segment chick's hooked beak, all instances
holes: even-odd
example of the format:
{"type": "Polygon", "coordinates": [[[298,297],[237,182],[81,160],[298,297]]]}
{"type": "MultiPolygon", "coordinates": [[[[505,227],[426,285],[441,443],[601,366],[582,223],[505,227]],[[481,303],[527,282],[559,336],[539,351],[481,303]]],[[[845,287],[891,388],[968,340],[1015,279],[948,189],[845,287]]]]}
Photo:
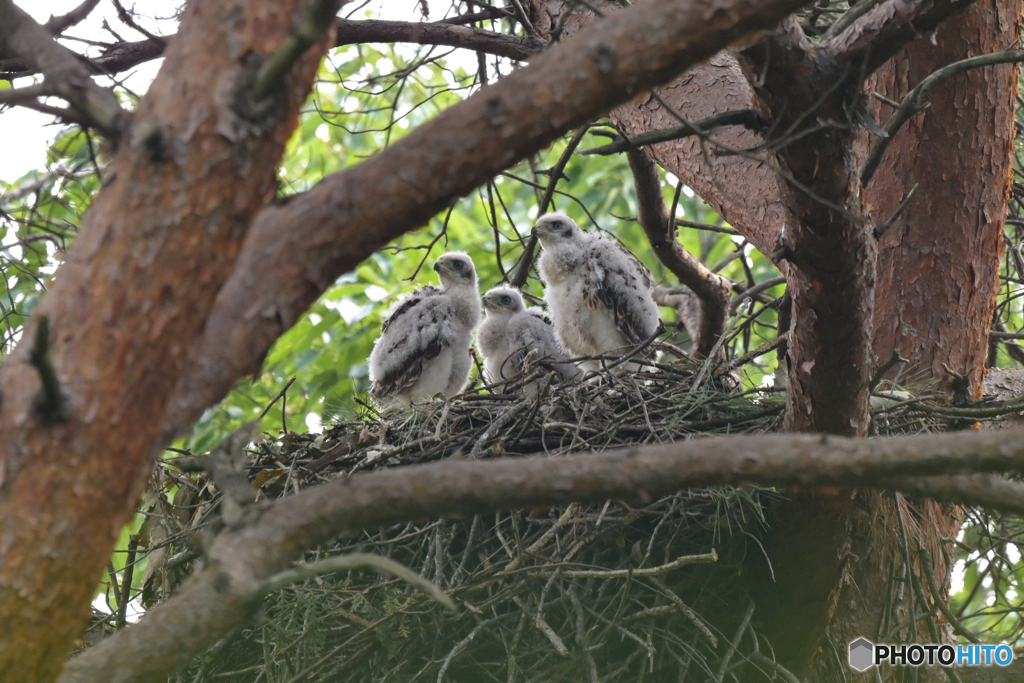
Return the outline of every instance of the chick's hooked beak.
{"type": "Polygon", "coordinates": [[[486,294],[481,297],[481,301],[482,305],[486,308],[490,308],[492,303],[490,298],[488,294],[486,294]]]}
{"type": "Polygon", "coordinates": [[[433,268],[434,271],[439,273],[443,270],[447,270],[444,266],[441,260],[439,260],[434,263],[433,268]]]}

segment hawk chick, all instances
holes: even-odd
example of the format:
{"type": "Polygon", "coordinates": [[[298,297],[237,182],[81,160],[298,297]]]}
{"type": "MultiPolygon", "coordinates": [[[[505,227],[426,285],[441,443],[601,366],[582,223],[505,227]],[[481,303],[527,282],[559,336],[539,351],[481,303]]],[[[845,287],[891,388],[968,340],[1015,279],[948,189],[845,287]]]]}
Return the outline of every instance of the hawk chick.
{"type": "MultiPolygon", "coordinates": [[[[561,381],[574,380],[581,372],[578,367],[568,362],[556,339],[552,323],[540,309],[525,307],[520,291],[511,288],[497,287],[486,293],[481,299],[487,315],[477,334],[477,343],[484,360],[484,370],[492,382],[499,382],[523,373],[536,361],[548,359],[561,381]]],[[[526,390],[535,393],[539,388],[534,381],[526,390]]]]}
{"type": "MultiPolygon", "coordinates": [[[[659,325],[659,314],[651,293],[652,283],[649,272],[634,256],[618,243],[585,233],[564,213],[557,212],[540,216],[531,233],[539,238],[543,250],[537,266],[545,285],[545,298],[558,336],[565,350],[574,355],[624,354],[654,334],[659,325]]],[[[586,370],[599,369],[598,361],[588,361],[582,365],[586,370]]],[[[636,370],[638,366],[630,362],[625,369],[636,370]]]]}
{"type": "Polygon", "coordinates": [[[369,374],[372,382],[371,395],[379,402],[406,404],[428,400],[437,393],[452,397],[466,385],[472,363],[470,354],[471,334],[479,322],[480,308],[474,264],[467,254],[452,252],[440,256],[433,267],[440,279],[441,287],[425,286],[400,299],[389,313],[369,359],[369,374]]]}

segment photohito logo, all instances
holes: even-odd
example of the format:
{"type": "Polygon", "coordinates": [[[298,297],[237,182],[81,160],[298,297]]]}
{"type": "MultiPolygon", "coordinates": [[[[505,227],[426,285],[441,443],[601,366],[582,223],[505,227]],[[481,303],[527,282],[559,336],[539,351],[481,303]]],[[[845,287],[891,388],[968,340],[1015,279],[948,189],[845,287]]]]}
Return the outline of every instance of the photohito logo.
{"type": "Polygon", "coordinates": [[[864,638],[859,638],[849,644],[849,665],[855,670],[861,672],[885,662],[893,666],[900,665],[919,666],[923,665],[962,666],[1008,666],[1013,660],[1013,650],[1007,644],[993,645],[963,644],[955,646],[951,645],[925,644],[876,645],[864,638]]]}

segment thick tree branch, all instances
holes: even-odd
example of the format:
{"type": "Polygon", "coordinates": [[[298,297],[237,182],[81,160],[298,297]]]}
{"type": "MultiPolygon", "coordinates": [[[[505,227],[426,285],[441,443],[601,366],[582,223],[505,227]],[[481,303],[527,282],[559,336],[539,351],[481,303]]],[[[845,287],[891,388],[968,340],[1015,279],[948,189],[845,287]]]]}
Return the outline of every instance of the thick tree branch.
{"type": "Polygon", "coordinates": [[[58,35],[68,28],[76,25],[85,19],[95,8],[99,4],[100,0],[84,0],[82,3],[64,15],[56,16],[51,15],[50,19],[42,26],[46,31],[53,35],[58,35]]]}
{"type": "MultiPolygon", "coordinates": [[[[251,82],[256,68],[241,55],[271,55],[290,31],[304,0],[191,0],[182,18],[181,31],[168,48],[167,62],[134,112],[136,134],[112,156],[101,192],[96,196],[60,269],[37,306],[20,342],[0,366],[3,401],[0,407],[0,517],[6,521],[0,557],[0,679],[46,683],[57,676],[73,639],[81,633],[100,572],[107,565],[119,530],[133,514],[163,438],[168,395],[184,368],[190,341],[197,339],[221,283],[226,279],[249,226],[275,188],[276,168],[330,41],[326,38],[294,66],[276,109],[256,126],[240,119],[231,105],[240,83],[251,82]],[[54,377],[46,378],[26,361],[44,317],[50,330],[46,359],[54,377]],[[64,400],[59,416],[38,409],[37,397],[52,378],[64,400]]],[[[13,41],[25,53],[39,47],[47,85],[59,83],[50,77],[73,60],[72,74],[83,75],[77,59],[46,35],[43,41],[13,41]]],[[[19,27],[6,22],[12,11],[8,2],[0,5],[0,27],[8,52],[19,27]]]]}
{"type": "MultiPolygon", "coordinates": [[[[84,652],[68,664],[60,683],[85,683],[114,680],[163,681],[176,662],[184,662],[255,615],[264,583],[311,549],[347,532],[443,515],[467,515],[575,502],[599,502],[609,499],[648,500],[689,487],[753,483],[778,486],[918,486],[916,477],[1024,469],[1024,438],[1020,430],[877,439],[852,439],[811,436],[767,435],[701,439],[649,447],[555,458],[542,457],[484,461],[449,461],[357,475],[309,489],[255,510],[236,527],[223,531],[211,545],[207,567],[191,577],[175,596],[153,610],[137,623],[84,652]]],[[[946,476],[930,487],[950,501],[988,502],[977,491],[978,477],[946,476]],[[971,485],[964,491],[955,485],[963,480],[971,485]]],[[[992,491],[1021,486],[985,478],[992,491]]]]}
{"type": "Polygon", "coordinates": [[[200,343],[193,347],[190,367],[179,383],[167,428],[179,433],[206,408],[224,395],[237,377],[256,371],[270,346],[335,279],[394,238],[425,223],[451,202],[576,126],[647,88],[714,54],[731,40],[758,28],[770,26],[805,0],[736,0],[728,13],[716,12],[713,0],[682,3],[666,0],[641,3],[587,29],[581,36],[548,49],[524,67],[478,93],[351,170],[327,178],[314,189],[283,204],[267,207],[256,220],[231,278],[220,293],[200,343]]]}
{"type": "Polygon", "coordinates": [[[858,18],[843,32],[818,44],[817,49],[823,50],[838,62],[855,65],[859,79],[868,76],[911,42],[932,31],[947,18],[970,7],[974,0],[887,0],[858,18]]]}
{"type": "Polygon", "coordinates": [[[88,120],[99,131],[114,140],[119,139],[128,122],[129,115],[120,106],[113,92],[98,85],[92,81],[88,71],[74,53],[54,41],[50,34],[10,0],[0,0],[0,53],[18,58],[44,75],[46,87],[54,94],[67,100],[75,111],[88,120]]]}
{"type": "Polygon", "coordinates": [[[694,342],[694,348],[698,356],[705,358],[709,355],[723,332],[728,314],[731,289],[731,283],[724,278],[712,272],[681,245],[675,236],[675,225],[665,205],[657,166],[644,150],[632,149],[626,152],[635,183],[638,206],[638,220],[659,260],[685,285],[691,289],[700,301],[700,318],[698,335],[694,342]]]}
{"type": "Polygon", "coordinates": [[[972,505],[1016,515],[1024,515],[1024,485],[996,476],[976,474],[964,474],[960,475],[919,477],[894,477],[886,488],[940,501],[953,501],[962,505],[972,505]]]}

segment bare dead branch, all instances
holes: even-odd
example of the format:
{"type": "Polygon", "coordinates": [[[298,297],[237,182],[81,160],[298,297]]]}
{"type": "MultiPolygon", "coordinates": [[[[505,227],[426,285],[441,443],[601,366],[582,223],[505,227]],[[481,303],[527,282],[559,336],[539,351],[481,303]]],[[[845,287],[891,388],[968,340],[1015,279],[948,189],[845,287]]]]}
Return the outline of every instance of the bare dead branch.
{"type": "Polygon", "coordinates": [[[98,130],[113,140],[119,139],[128,122],[128,114],[120,106],[113,92],[96,84],[92,81],[88,71],[73,52],[54,41],[50,34],[10,0],[0,0],[0,53],[18,58],[44,74],[47,88],[54,94],[68,101],[76,112],[89,121],[98,130]]]}
{"type": "Polygon", "coordinates": [[[286,587],[305,581],[310,578],[340,571],[369,570],[395,577],[416,588],[453,612],[457,609],[451,597],[435,584],[422,577],[400,563],[383,556],[365,553],[350,553],[302,565],[279,573],[271,577],[262,585],[261,590],[264,594],[271,593],[286,587]]]}
{"type": "MultiPolygon", "coordinates": [[[[387,43],[404,42],[427,45],[440,45],[461,48],[521,61],[527,60],[546,47],[547,42],[538,36],[519,37],[451,23],[456,18],[434,22],[412,22],[373,20],[350,20],[337,18],[336,47],[362,43],[387,43]]],[[[173,40],[174,36],[162,38],[117,43],[106,49],[100,57],[85,61],[94,73],[116,74],[162,56],[166,41],[173,40]]],[[[11,59],[9,54],[0,49],[0,73],[18,77],[31,75],[37,72],[36,68],[21,60],[11,59]]],[[[465,14],[462,19],[477,20],[502,14],[482,12],[472,18],[465,14]]]]}
{"type": "Polygon", "coordinates": [[[497,7],[487,7],[480,11],[472,12],[440,20],[438,23],[445,23],[449,24],[460,25],[506,17],[514,17],[514,13],[508,11],[497,7]]]}
{"type": "Polygon", "coordinates": [[[167,427],[178,432],[228,391],[236,378],[257,369],[268,348],[335,279],[395,237],[427,222],[433,215],[512,164],[640,90],[665,81],[687,67],[714,54],[735,37],[772,24],[806,0],[737,0],[729,15],[709,11],[711,0],[681,4],[667,0],[640,3],[581,32],[579,36],[547,50],[525,66],[452,108],[349,171],[330,176],[312,190],[282,205],[268,206],[254,222],[229,282],[223,287],[200,342],[193,347],[189,369],[180,379],[167,427]],[[571,80],[573,88],[555,86],[571,80]]]}
{"type": "Polygon", "coordinates": [[[707,357],[725,328],[725,324],[728,313],[731,283],[724,278],[712,272],[681,245],[675,237],[675,226],[669,215],[663,198],[660,179],[656,165],[644,150],[632,149],[626,152],[635,183],[638,205],[638,221],[644,230],[652,249],[661,261],[680,281],[694,292],[700,301],[700,320],[698,337],[694,340],[697,356],[707,357]]]}
{"type": "Polygon", "coordinates": [[[747,483],[808,487],[829,486],[924,487],[944,500],[986,504],[1015,496],[1020,508],[1020,485],[989,478],[946,476],[922,484],[921,476],[1024,470],[1024,443],[1020,429],[875,439],[852,439],[820,436],[766,435],[698,439],[656,446],[553,458],[542,457],[481,461],[449,461],[393,469],[339,479],[255,509],[242,522],[222,532],[211,545],[207,567],[191,577],[175,596],[152,610],[135,625],[107,639],[70,661],[59,681],[68,683],[116,680],[161,681],[177,662],[186,660],[255,614],[264,581],[284,570],[306,550],[347,532],[442,515],[466,515],[576,502],[600,502],[608,499],[647,500],[688,487],[747,483]]]}
{"type": "Polygon", "coordinates": [[[166,40],[162,37],[151,33],[137,23],[130,12],[124,8],[120,0],[113,0],[119,19],[126,25],[145,36],[148,39],[166,45],[166,40]]]}

